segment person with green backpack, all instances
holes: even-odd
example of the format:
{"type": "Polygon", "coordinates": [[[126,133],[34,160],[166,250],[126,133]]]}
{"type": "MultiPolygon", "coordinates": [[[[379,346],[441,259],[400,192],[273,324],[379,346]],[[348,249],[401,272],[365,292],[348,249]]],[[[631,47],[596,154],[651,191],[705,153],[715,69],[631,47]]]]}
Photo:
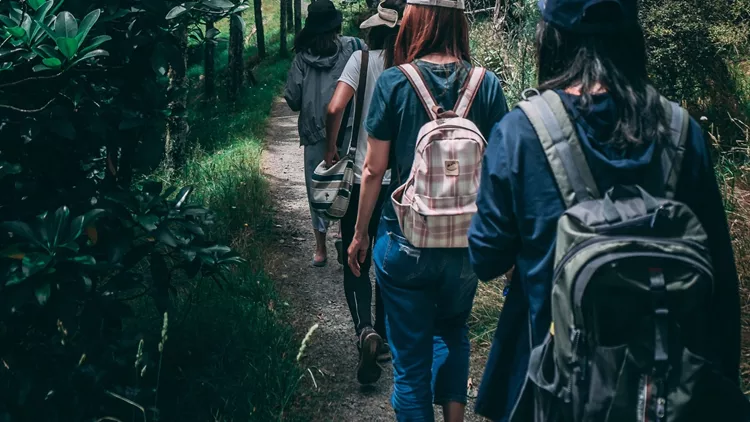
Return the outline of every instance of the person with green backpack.
{"type": "Polygon", "coordinates": [[[740,314],[737,274],[725,212],[706,141],[698,124],[677,104],[665,100],[649,82],[644,34],[638,22],[637,0],[542,0],[537,39],[539,88],[525,92],[523,101],[494,128],[485,153],[475,215],[469,231],[470,260],[480,280],[493,280],[515,266],[479,392],[476,412],[493,420],[521,422],[578,421],[749,421],[748,405],[739,388],[740,314]]]}

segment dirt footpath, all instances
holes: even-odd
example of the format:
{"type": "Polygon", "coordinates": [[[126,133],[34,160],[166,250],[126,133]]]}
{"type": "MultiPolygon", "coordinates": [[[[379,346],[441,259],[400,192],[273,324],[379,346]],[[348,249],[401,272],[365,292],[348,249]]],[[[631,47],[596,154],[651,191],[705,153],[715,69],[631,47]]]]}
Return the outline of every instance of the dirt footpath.
{"type": "MultiPolygon", "coordinates": [[[[389,400],[392,388],[392,366],[386,365],[380,381],[375,386],[361,387],[355,380],[355,369],[357,358],[356,339],[343,288],[343,269],[336,261],[336,253],[333,244],[335,230],[330,230],[328,238],[329,256],[328,267],[315,269],[311,266],[314,250],[314,241],[307,203],[303,167],[303,151],[299,145],[296,113],[291,112],[283,100],[279,99],[274,104],[268,127],[263,163],[264,171],[270,182],[276,212],[275,216],[277,240],[273,249],[275,253],[268,266],[269,272],[289,305],[292,325],[298,330],[300,341],[314,324],[319,326],[312,336],[301,364],[306,371],[300,382],[301,398],[293,405],[303,411],[310,421],[391,421],[395,419],[389,400]]],[[[473,403],[470,399],[466,421],[478,421],[482,419],[472,414],[473,403]]]]}

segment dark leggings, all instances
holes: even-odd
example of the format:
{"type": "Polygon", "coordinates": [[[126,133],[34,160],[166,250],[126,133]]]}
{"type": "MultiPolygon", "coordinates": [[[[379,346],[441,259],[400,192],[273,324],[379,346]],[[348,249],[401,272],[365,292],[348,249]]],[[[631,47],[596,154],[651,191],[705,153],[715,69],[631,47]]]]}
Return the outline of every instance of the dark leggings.
{"type": "Polygon", "coordinates": [[[377,333],[386,340],[385,320],[382,301],[380,295],[380,288],[375,284],[375,320],[373,324],[372,311],[372,285],[370,274],[373,242],[377,233],[377,228],[384,201],[387,197],[386,186],[382,188],[368,228],[370,243],[365,261],[361,266],[361,276],[357,277],[353,274],[347,263],[348,256],[347,251],[353,239],[357,215],[360,191],[360,184],[353,184],[350,202],[345,216],[341,221],[344,261],[344,287],[346,298],[352,317],[357,335],[361,333],[362,329],[369,326],[374,328],[377,333]]]}

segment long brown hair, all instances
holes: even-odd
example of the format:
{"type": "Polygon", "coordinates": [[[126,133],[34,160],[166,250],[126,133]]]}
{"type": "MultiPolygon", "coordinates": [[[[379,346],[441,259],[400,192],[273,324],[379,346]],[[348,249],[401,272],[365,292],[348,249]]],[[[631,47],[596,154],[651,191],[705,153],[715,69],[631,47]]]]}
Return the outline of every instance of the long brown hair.
{"type": "Polygon", "coordinates": [[[595,86],[601,85],[608,91],[617,106],[618,120],[608,145],[621,150],[649,142],[665,142],[668,138],[668,125],[659,94],[649,81],[647,70],[647,56],[643,30],[638,24],[619,33],[611,35],[581,35],[565,31],[545,22],[540,22],[537,35],[538,67],[540,90],[563,89],[576,85],[581,85],[581,101],[579,107],[585,112],[593,103],[592,92],[595,86]]]}
{"type": "Polygon", "coordinates": [[[397,39],[394,55],[395,65],[409,63],[419,58],[432,53],[445,54],[463,60],[470,61],[469,44],[469,24],[462,10],[442,7],[419,5],[408,5],[405,12],[397,39]]]}

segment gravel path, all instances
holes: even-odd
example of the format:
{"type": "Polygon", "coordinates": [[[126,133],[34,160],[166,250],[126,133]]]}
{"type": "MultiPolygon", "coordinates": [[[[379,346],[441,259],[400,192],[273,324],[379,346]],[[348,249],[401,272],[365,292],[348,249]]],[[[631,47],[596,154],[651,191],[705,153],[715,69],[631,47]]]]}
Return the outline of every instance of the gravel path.
{"type": "MultiPolygon", "coordinates": [[[[303,167],[303,151],[299,146],[297,131],[297,114],[290,111],[283,100],[279,99],[274,104],[268,127],[263,163],[263,169],[270,183],[272,197],[274,201],[277,239],[268,268],[282,295],[289,302],[291,322],[298,332],[300,340],[314,323],[320,325],[313,335],[301,364],[306,371],[300,383],[302,394],[296,405],[312,421],[391,421],[395,419],[389,400],[392,387],[392,367],[387,365],[379,382],[372,387],[361,387],[354,378],[357,355],[355,334],[343,291],[343,270],[337,262],[333,241],[334,229],[329,232],[329,265],[324,268],[312,268],[311,263],[314,251],[314,243],[305,191],[303,167]]],[[[466,421],[481,421],[469,410],[466,421]]],[[[475,381],[479,377],[472,370],[475,381]]]]}

